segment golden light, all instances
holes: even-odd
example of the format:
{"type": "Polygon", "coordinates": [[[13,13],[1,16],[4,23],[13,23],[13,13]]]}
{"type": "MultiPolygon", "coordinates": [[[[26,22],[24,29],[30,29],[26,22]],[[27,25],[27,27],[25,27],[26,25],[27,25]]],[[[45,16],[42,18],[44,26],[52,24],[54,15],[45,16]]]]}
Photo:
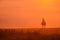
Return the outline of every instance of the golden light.
{"type": "Polygon", "coordinates": [[[53,0],[40,0],[44,3],[49,3],[53,2],[53,0]]]}

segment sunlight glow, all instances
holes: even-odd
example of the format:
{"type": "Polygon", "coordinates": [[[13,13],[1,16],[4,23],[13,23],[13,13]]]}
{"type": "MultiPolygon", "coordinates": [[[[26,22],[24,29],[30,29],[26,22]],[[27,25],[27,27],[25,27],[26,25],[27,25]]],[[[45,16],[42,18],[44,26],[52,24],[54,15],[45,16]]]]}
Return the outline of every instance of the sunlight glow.
{"type": "Polygon", "coordinates": [[[40,0],[44,3],[49,3],[53,2],[53,0],[40,0]]]}

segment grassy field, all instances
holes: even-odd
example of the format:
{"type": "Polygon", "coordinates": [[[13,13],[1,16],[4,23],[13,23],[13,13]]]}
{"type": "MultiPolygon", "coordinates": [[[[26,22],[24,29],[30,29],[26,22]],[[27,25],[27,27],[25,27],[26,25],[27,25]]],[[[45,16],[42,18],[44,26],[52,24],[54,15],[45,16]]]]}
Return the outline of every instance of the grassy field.
{"type": "Polygon", "coordinates": [[[0,40],[60,40],[60,28],[44,28],[46,29],[38,28],[19,28],[15,29],[0,29],[0,40]]]}

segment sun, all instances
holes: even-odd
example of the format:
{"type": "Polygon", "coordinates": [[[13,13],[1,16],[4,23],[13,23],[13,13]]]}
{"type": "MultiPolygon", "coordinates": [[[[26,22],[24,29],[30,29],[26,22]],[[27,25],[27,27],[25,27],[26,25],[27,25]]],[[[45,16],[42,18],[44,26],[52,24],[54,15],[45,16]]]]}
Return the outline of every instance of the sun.
{"type": "Polygon", "coordinates": [[[40,0],[44,3],[49,3],[53,2],[53,0],[40,0]]]}

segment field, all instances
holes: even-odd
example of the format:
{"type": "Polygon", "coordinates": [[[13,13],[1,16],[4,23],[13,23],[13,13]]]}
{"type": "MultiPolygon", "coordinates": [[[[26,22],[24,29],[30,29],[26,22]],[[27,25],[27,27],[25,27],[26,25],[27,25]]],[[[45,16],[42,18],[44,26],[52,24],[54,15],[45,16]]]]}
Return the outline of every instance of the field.
{"type": "Polygon", "coordinates": [[[46,29],[38,28],[19,28],[15,29],[0,29],[0,40],[60,40],[60,28],[44,28],[46,29]]]}

